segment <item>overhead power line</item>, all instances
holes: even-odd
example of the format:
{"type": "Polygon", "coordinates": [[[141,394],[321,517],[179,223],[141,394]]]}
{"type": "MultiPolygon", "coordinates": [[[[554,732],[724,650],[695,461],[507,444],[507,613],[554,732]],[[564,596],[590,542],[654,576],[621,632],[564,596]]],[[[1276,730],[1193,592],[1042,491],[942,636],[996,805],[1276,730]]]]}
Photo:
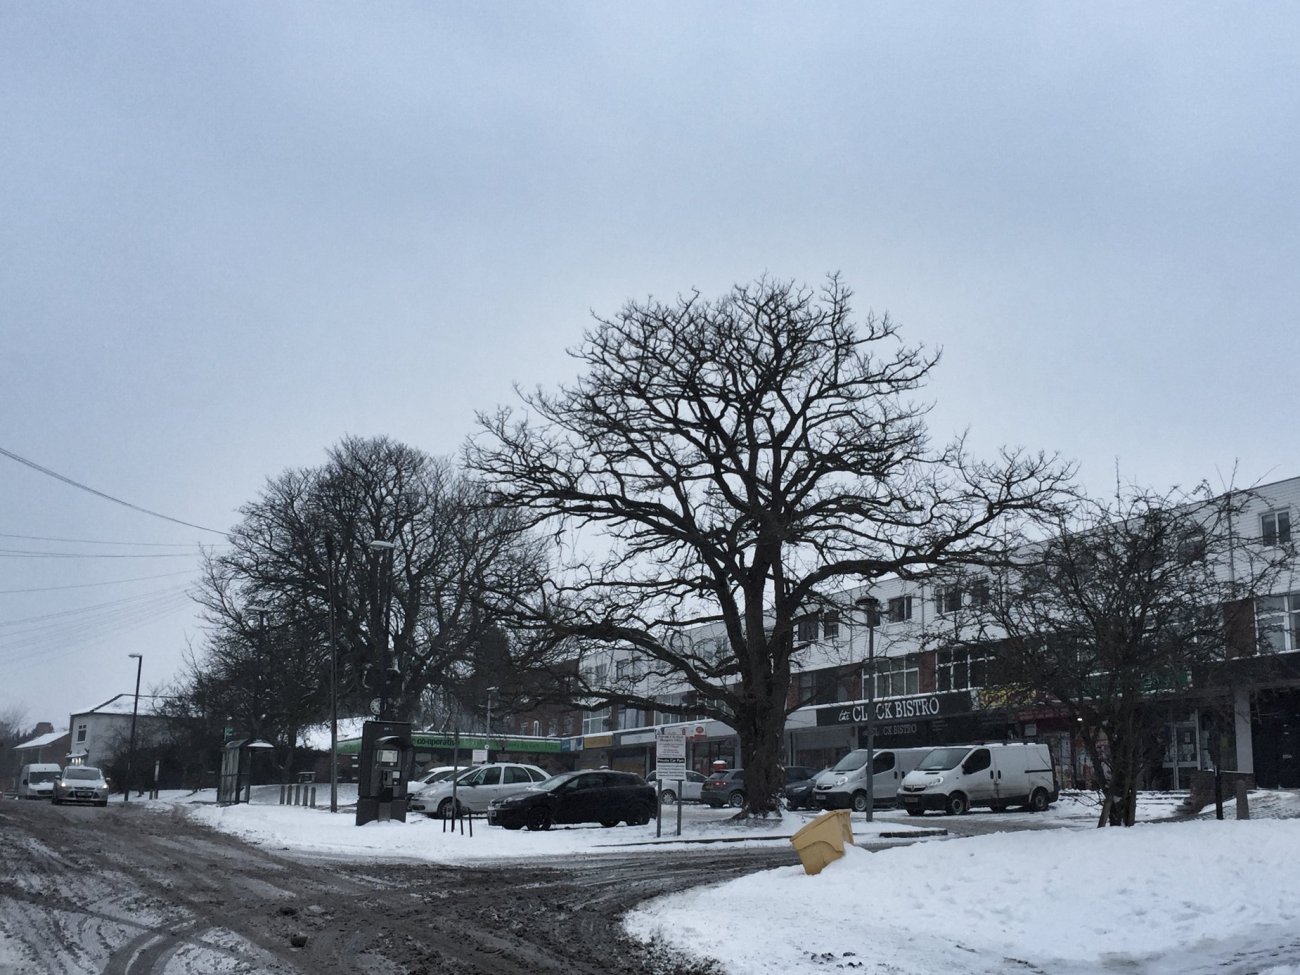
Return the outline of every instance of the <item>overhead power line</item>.
{"type": "Polygon", "coordinates": [[[159,574],[98,582],[45,587],[38,587],[14,589],[0,589],[0,595],[37,593],[89,588],[94,588],[175,577],[185,575],[190,575],[198,569],[189,569],[176,572],[159,574]]]}
{"type": "Polygon", "coordinates": [[[26,535],[0,532],[0,538],[7,538],[31,541],[42,541],[73,544],[109,545],[129,547],[187,548],[191,549],[196,547],[196,543],[168,543],[117,541],[39,536],[26,535]]]}
{"type": "Polygon", "coordinates": [[[225,532],[172,517],[134,504],[88,486],[34,462],[0,446],[0,454],[37,471],[71,486],[122,506],[166,521],[207,532],[227,536],[225,532]]]}
{"type": "Polygon", "coordinates": [[[110,559],[159,559],[192,558],[194,553],[68,553],[48,552],[29,550],[0,548],[0,558],[35,558],[110,559]]]}

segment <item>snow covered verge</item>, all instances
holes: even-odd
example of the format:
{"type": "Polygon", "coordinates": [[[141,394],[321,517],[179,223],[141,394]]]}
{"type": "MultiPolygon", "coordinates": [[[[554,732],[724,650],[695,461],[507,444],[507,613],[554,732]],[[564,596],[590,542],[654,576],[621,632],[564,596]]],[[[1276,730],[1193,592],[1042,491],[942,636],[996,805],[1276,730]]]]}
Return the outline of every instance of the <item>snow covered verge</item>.
{"type": "Polygon", "coordinates": [[[627,932],[697,959],[716,959],[723,970],[738,975],[789,975],[847,969],[881,973],[1047,971],[1066,973],[1120,970],[1139,972],[1245,971],[1300,974],[1300,870],[1300,820],[1200,821],[1148,824],[1122,829],[1011,832],[869,852],[855,847],[812,878],[796,867],[768,870],[709,888],[700,888],[652,901],[626,918],[627,932]]]}

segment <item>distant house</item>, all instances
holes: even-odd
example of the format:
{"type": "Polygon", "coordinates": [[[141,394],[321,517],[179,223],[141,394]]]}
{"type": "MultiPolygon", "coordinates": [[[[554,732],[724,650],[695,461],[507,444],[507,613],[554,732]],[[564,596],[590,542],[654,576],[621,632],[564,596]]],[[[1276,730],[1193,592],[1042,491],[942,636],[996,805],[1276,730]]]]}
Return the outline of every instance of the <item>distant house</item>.
{"type": "MultiPolygon", "coordinates": [[[[71,714],[69,720],[70,740],[66,754],[66,764],[103,767],[129,743],[135,694],[123,693],[87,710],[71,714]]],[[[140,695],[137,722],[137,742],[142,744],[154,737],[165,726],[168,719],[157,713],[164,699],[154,696],[140,695]]]]}
{"type": "Polygon", "coordinates": [[[36,736],[14,747],[18,766],[30,764],[49,763],[65,764],[70,742],[70,733],[65,730],[55,730],[50,722],[40,722],[34,730],[36,736]]]}

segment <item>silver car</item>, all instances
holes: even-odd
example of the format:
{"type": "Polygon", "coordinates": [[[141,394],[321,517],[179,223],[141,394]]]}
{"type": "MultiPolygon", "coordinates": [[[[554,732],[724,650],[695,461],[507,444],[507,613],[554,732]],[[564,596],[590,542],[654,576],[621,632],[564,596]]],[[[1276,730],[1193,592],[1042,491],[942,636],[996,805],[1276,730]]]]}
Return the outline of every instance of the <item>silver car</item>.
{"type": "Polygon", "coordinates": [[[69,766],[63,770],[61,775],[54,783],[52,800],[55,805],[66,803],[81,802],[92,803],[98,806],[107,806],[108,800],[109,786],[100,769],[86,766],[69,766]]]}
{"type": "MultiPolygon", "coordinates": [[[[684,781],[679,782],[676,778],[665,778],[661,795],[664,804],[673,804],[678,800],[700,802],[701,798],[701,789],[706,777],[700,773],[692,770],[687,770],[684,781]]],[[[645,778],[646,782],[658,790],[657,770],[652,770],[645,778]]]]}
{"type": "Polygon", "coordinates": [[[460,811],[485,812],[492,801],[519,792],[551,777],[549,773],[537,766],[512,763],[489,763],[468,770],[455,779],[433,783],[419,794],[410,798],[407,809],[432,815],[447,816],[453,811],[453,785],[455,790],[455,804],[460,811]]]}

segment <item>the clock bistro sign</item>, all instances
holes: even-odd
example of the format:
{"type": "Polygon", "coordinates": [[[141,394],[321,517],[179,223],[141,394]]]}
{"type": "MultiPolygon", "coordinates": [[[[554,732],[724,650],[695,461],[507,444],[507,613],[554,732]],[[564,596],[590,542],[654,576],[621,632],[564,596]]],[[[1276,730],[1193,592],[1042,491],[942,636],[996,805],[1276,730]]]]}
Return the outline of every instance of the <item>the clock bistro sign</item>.
{"type": "Polygon", "coordinates": [[[940,718],[969,713],[972,709],[971,695],[966,692],[923,695],[877,701],[872,704],[861,702],[854,704],[820,708],[817,712],[817,726],[843,724],[862,724],[868,721],[868,709],[874,707],[874,719],[880,722],[940,718]]]}

